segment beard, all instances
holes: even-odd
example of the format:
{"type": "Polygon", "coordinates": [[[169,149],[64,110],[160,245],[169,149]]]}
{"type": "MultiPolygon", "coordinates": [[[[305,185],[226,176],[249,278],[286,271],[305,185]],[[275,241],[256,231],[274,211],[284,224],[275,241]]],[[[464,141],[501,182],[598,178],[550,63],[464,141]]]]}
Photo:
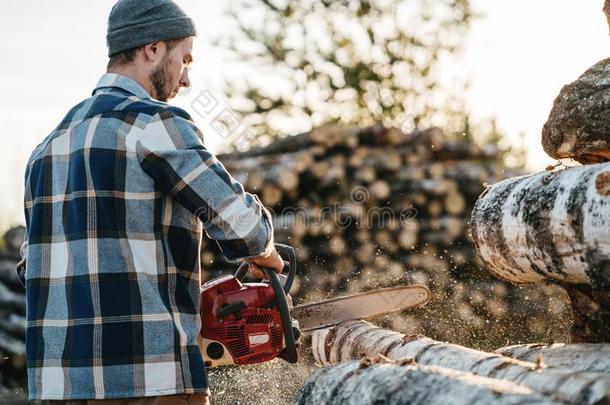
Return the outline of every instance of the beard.
{"type": "Polygon", "coordinates": [[[156,99],[163,102],[167,102],[174,89],[170,84],[167,71],[168,59],[166,56],[152,73],[151,73],[149,78],[155,90],[156,94],[156,99]]]}

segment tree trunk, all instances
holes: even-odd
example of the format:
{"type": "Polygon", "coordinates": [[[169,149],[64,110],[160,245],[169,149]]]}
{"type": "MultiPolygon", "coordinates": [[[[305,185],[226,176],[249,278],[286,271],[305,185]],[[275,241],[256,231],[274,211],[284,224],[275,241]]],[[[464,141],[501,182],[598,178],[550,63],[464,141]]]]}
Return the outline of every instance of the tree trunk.
{"type": "Polygon", "coordinates": [[[312,348],[315,360],[322,364],[330,364],[374,356],[380,354],[394,360],[410,358],[423,365],[443,367],[470,373],[480,376],[510,381],[527,386],[546,395],[554,395],[568,402],[595,404],[610,400],[610,375],[595,373],[579,373],[572,370],[547,368],[543,370],[538,364],[520,361],[493,353],[483,352],[452,344],[439,342],[420,336],[408,336],[392,331],[376,327],[365,321],[349,321],[334,327],[314,332],[312,338],[312,348]]]}
{"type": "Polygon", "coordinates": [[[506,280],[519,283],[533,283],[548,279],[568,283],[589,285],[596,289],[610,289],[610,164],[599,164],[509,179],[489,187],[480,197],[472,214],[472,236],[479,256],[496,275],[506,280]]]}
{"type": "Polygon", "coordinates": [[[559,343],[550,345],[544,344],[534,344],[514,345],[501,348],[494,352],[523,361],[534,362],[541,361],[549,367],[570,369],[574,371],[585,372],[594,372],[610,374],[610,345],[606,344],[568,344],[559,343]]]}
{"type": "Polygon", "coordinates": [[[566,403],[550,396],[544,396],[526,387],[507,381],[502,381],[478,376],[468,373],[431,366],[419,365],[410,360],[400,361],[391,361],[378,357],[371,360],[366,359],[323,368],[310,377],[297,394],[294,403],[299,405],[312,404],[357,404],[361,405],[376,404],[450,404],[454,405],[469,404],[556,404],[566,403]]]}

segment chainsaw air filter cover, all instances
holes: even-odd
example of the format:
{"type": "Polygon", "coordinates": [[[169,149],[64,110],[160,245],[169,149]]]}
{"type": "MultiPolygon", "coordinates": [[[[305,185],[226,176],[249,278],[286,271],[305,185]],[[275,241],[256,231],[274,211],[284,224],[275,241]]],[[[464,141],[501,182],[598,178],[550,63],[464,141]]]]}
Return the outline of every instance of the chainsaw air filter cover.
{"type": "Polygon", "coordinates": [[[202,313],[202,330],[201,335],[204,346],[202,352],[209,366],[232,364],[252,364],[271,360],[278,356],[284,348],[282,323],[280,314],[277,310],[263,308],[274,299],[275,295],[271,286],[265,283],[258,283],[242,284],[232,276],[226,276],[215,280],[203,286],[201,308],[208,308],[208,313],[202,313]]]}
{"type": "Polygon", "coordinates": [[[296,265],[292,248],[277,244],[278,252],[289,252],[290,262],[289,282],[282,286],[278,276],[271,270],[265,269],[270,282],[242,283],[241,279],[245,276],[247,264],[242,264],[234,276],[223,276],[210,281],[202,286],[201,297],[201,308],[202,326],[199,345],[207,367],[235,364],[244,365],[269,361],[279,356],[293,363],[297,361],[295,338],[294,334],[298,334],[298,323],[290,318],[287,300],[287,294],[296,270],[296,265]]]}

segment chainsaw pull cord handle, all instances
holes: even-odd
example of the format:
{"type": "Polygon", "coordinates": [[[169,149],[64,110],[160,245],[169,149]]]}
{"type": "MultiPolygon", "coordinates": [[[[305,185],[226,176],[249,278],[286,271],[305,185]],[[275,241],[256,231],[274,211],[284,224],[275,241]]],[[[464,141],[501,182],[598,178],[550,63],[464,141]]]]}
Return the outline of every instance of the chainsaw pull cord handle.
{"type": "MultiPolygon", "coordinates": [[[[289,268],[286,280],[283,287],[284,293],[288,294],[293,284],[297,269],[296,256],[294,248],[288,245],[276,243],[274,246],[282,258],[288,259],[288,268],[289,268]]],[[[235,278],[241,282],[244,278],[247,273],[249,264],[248,262],[243,262],[238,268],[234,275],[235,278]]]]}
{"type": "Polygon", "coordinates": [[[284,290],[286,285],[283,287],[277,274],[273,269],[263,268],[275,293],[275,299],[273,300],[278,310],[279,310],[282,323],[286,347],[281,354],[281,357],[290,363],[297,363],[298,359],[298,355],[296,345],[296,341],[292,325],[292,320],[289,309],[285,291],[284,290]]]}

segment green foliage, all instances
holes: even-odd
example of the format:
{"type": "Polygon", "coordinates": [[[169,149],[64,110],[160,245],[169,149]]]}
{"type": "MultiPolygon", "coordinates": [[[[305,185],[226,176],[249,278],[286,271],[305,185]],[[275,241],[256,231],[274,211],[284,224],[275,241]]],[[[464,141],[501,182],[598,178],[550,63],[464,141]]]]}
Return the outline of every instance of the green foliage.
{"type": "Polygon", "coordinates": [[[263,136],[274,136],[288,132],[306,131],[313,127],[333,122],[364,126],[379,122],[409,130],[418,127],[437,125],[449,130],[461,131],[465,121],[464,105],[462,95],[467,84],[456,60],[474,15],[469,0],[304,0],[300,1],[274,0],[238,0],[232,3],[230,13],[236,25],[235,34],[219,41],[219,45],[230,50],[234,57],[247,65],[246,78],[227,81],[226,93],[234,110],[238,112],[258,137],[259,142],[265,143],[263,136]]]}

